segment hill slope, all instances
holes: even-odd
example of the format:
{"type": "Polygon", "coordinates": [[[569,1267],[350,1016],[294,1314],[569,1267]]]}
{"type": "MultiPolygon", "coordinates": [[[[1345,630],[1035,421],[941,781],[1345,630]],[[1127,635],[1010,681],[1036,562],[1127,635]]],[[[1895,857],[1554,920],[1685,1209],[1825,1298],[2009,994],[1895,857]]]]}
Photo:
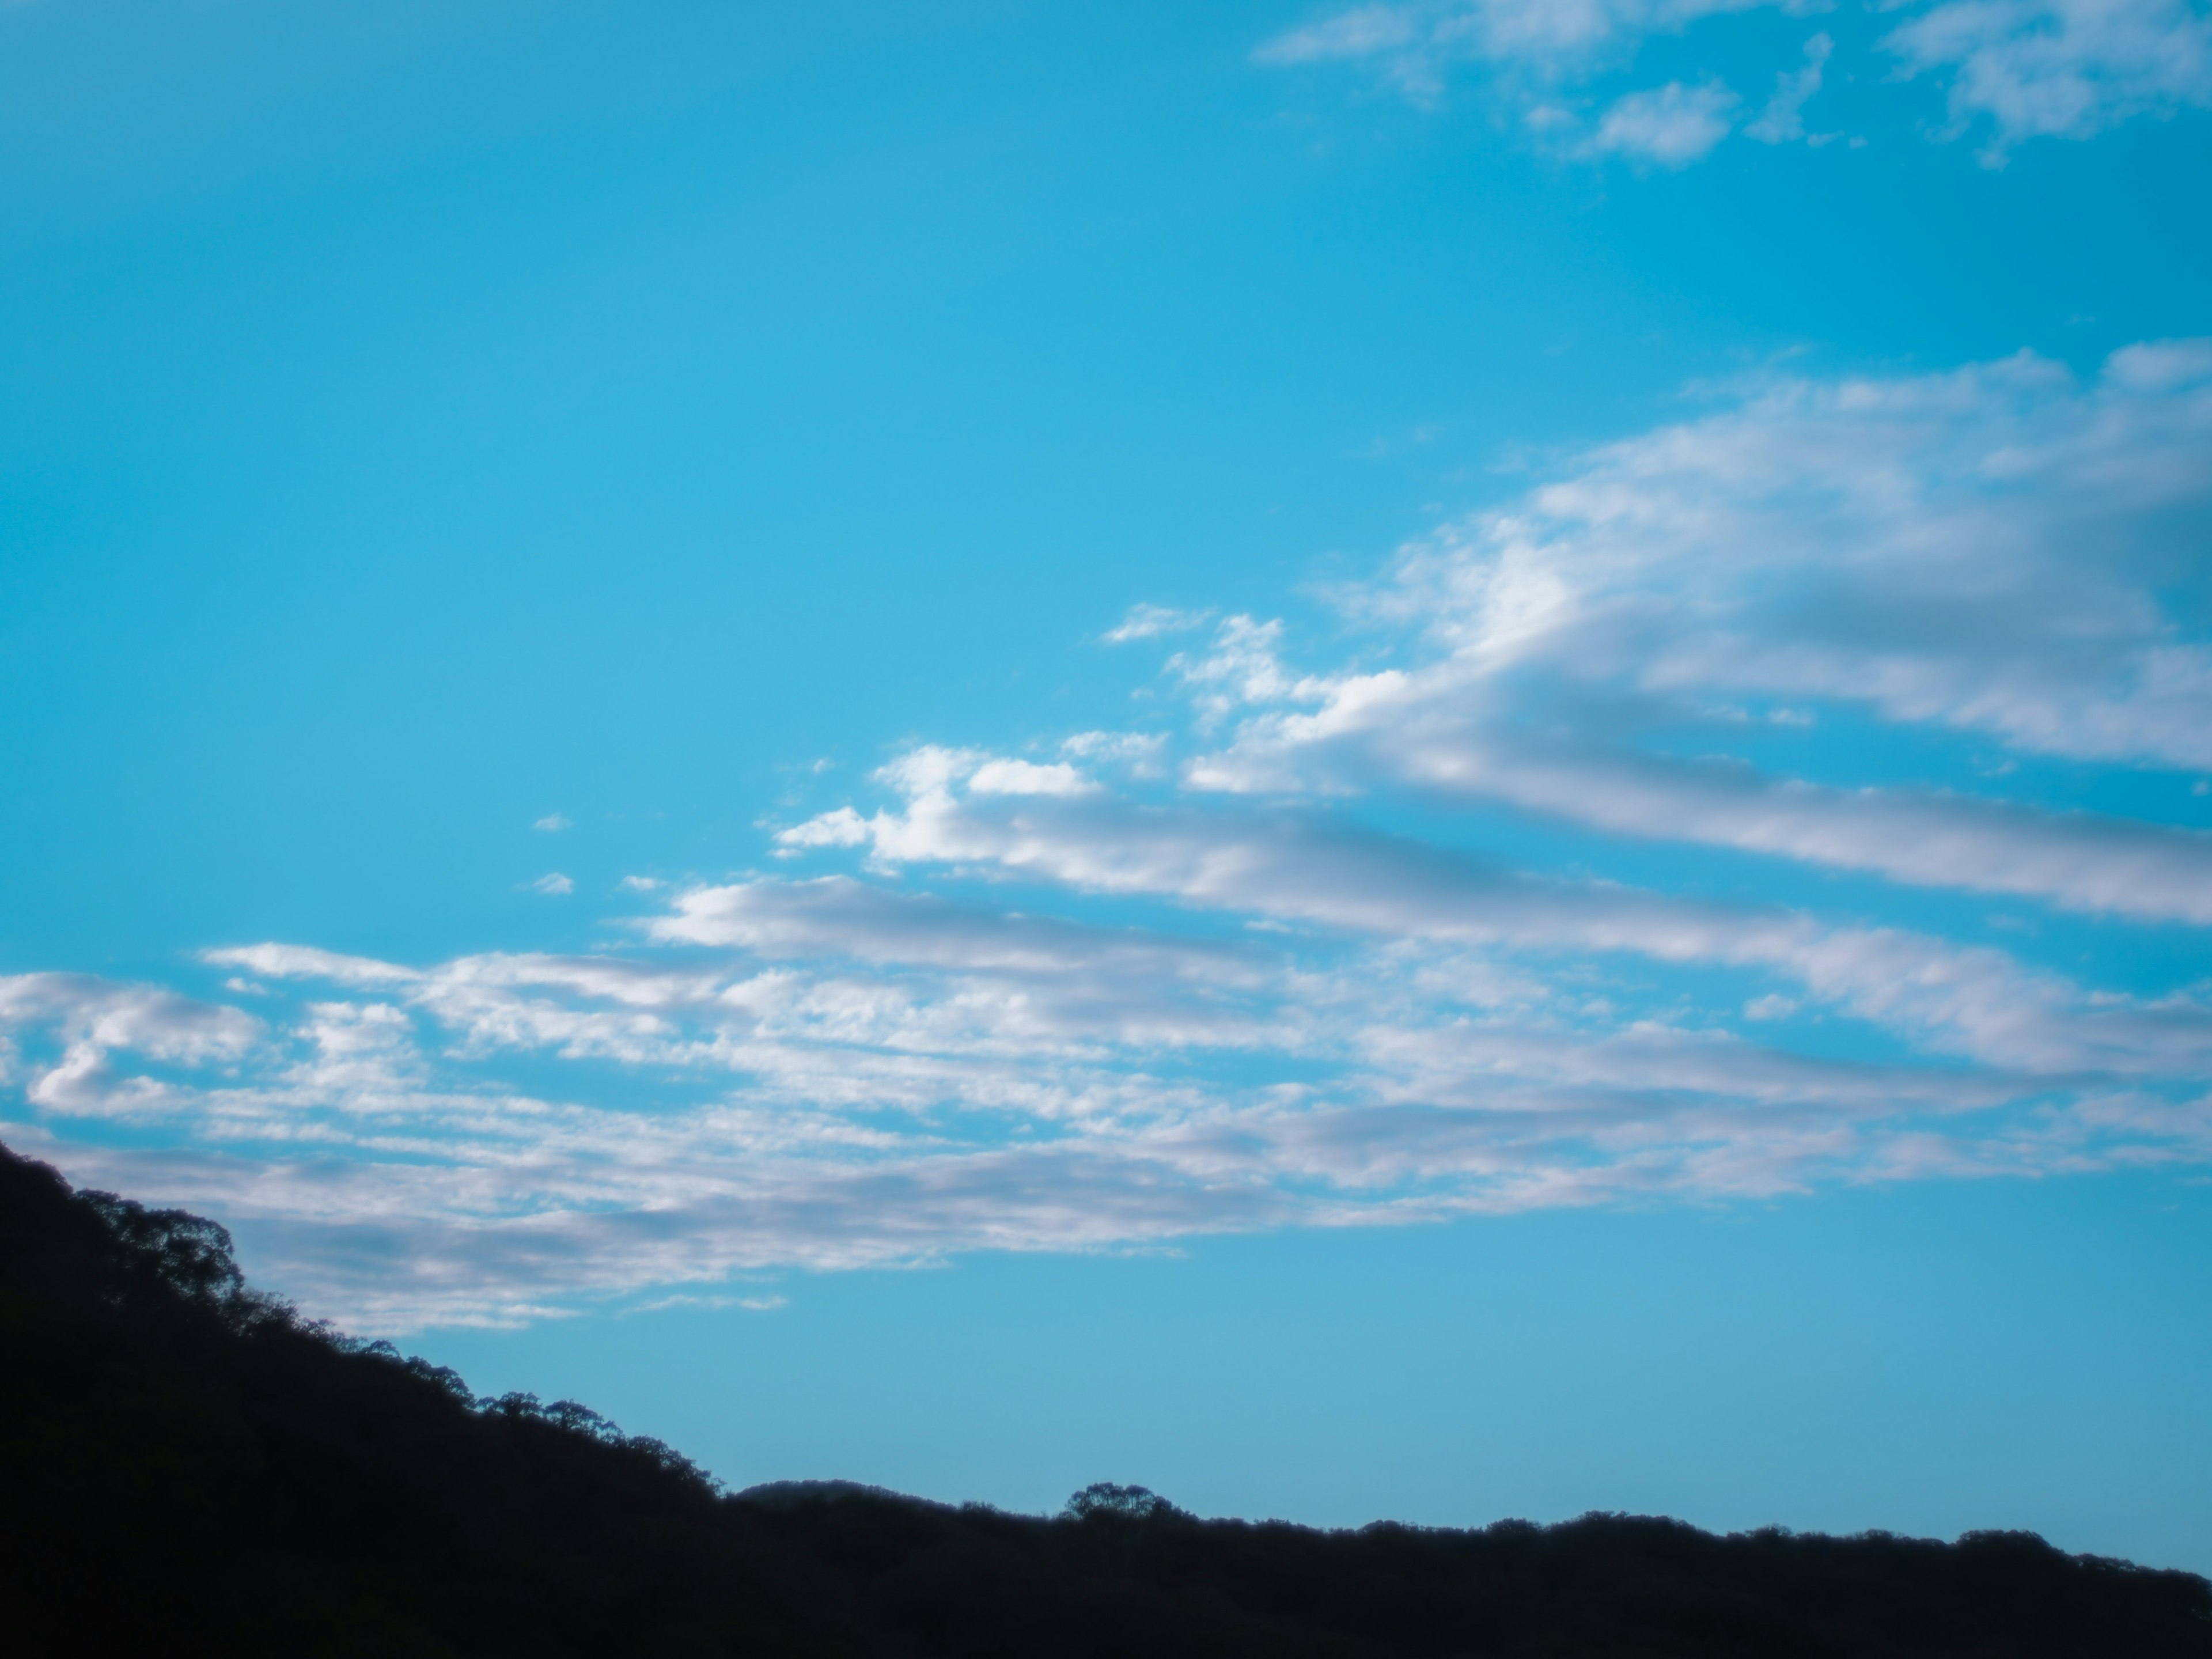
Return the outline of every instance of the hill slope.
{"type": "Polygon", "coordinates": [[[0,1627],[15,1651],[371,1655],[1339,1656],[1601,1656],[1607,1659],[2051,1659],[2072,1656],[2212,1656],[2212,1586],[2192,1576],[2059,1553],[2030,1534],[1974,1534],[1953,1546],[1885,1536],[1710,1535],[1668,1521],[1595,1516],[1552,1528],[1511,1522],[1467,1533],[1380,1525],[1350,1533],[1194,1519],[1135,1489],[1094,1487],[1052,1520],[940,1505],[846,1485],[783,1486],[726,1496],[678,1454],[566,1402],[474,1399],[453,1374],[309,1324],[244,1285],[219,1225],[69,1187],[50,1169],[0,1149],[0,1627]]]}

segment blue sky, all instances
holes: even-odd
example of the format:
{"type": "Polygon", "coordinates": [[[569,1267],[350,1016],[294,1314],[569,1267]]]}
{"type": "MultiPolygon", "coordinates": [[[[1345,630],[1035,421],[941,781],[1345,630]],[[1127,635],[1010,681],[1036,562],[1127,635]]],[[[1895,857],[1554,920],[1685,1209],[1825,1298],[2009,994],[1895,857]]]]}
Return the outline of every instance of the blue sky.
{"type": "Polygon", "coordinates": [[[2212,514],[2212,21],[2196,0],[1762,4],[1748,0],[1457,0],[1357,7],[748,6],[36,0],[0,10],[0,1133],[79,1178],[222,1216],[262,1283],[504,1386],[577,1395],[744,1481],[831,1474],[1041,1510],[1091,1479],[1139,1480],[1206,1513],[1455,1522],[1632,1507],[1720,1526],[2037,1528],[2065,1546],[2212,1569],[2212,637],[2204,559],[2212,514]]]}

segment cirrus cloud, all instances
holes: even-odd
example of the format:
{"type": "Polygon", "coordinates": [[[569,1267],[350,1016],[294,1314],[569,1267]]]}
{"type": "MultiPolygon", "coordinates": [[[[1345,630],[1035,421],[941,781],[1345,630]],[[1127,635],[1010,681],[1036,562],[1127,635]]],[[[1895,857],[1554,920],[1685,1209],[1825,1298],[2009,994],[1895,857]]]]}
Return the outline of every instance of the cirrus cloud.
{"type": "Polygon", "coordinates": [[[1099,1249],[1230,1228],[1401,1224],[1547,1206],[1765,1198],[1826,1184],[2212,1162],[2212,986],[2179,969],[2100,975],[2083,951],[2037,947],[2039,917],[2116,944],[2212,924],[2212,841],[2188,812],[2123,810],[2212,768],[2212,651],[2194,550],[2212,506],[2212,344],[2163,341],[2118,352],[2086,380],[2032,356],[1920,376],[1764,377],[1717,392],[1686,419],[1565,459],[1529,488],[1419,538],[1337,599],[1337,642],[1233,613],[1164,659],[1153,730],[1073,732],[1024,756],[927,742],[899,751],[841,804],[772,835],[782,874],[623,888],[634,905],[599,950],[503,950],[401,963],[274,940],[214,948],[197,967],[222,994],[54,973],[0,978],[0,1048],[14,1138],[81,1178],[212,1210],[239,1228],[257,1271],[313,1308],[380,1330],[708,1297],[732,1275],[929,1260],[966,1249],[1099,1249]],[[1997,935],[1962,912],[1962,900],[2014,905],[2022,931],[1997,935]],[[1863,887],[1808,887],[1806,872],[1852,872],[1863,887]]]}

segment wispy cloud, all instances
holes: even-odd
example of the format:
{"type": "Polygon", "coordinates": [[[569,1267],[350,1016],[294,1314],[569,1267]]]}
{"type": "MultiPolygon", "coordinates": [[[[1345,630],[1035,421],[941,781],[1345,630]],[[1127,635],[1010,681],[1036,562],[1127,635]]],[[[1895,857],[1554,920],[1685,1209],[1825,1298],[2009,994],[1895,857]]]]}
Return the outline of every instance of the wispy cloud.
{"type": "Polygon", "coordinates": [[[1629,952],[1660,964],[1707,963],[1769,972],[1846,1012],[1947,1049],[2015,1069],[2062,1072],[2093,1066],[2191,1072],[2212,1058],[2212,1031],[2199,1005],[2185,1000],[2154,1010],[2088,994],[2021,968],[2002,954],[1887,929],[1824,926],[1797,912],[1696,903],[1607,883],[1548,881],[1451,856],[1413,843],[1271,811],[1084,803],[1012,810],[963,794],[949,781],[869,821],[872,854],[887,865],[991,866],[1087,893],[1156,898],[1375,939],[1579,957],[1629,952]]]}
{"type": "MultiPolygon", "coordinates": [[[[1398,85],[1417,98],[1434,97],[1455,63],[1480,62],[1549,82],[1574,78],[1632,57],[1643,39],[1655,33],[1677,33],[1703,18],[1772,8],[1778,0],[1408,0],[1404,3],[1370,3],[1334,14],[1273,38],[1255,51],[1257,61],[1278,66],[1352,60],[1376,63],[1398,85]]],[[[1794,11],[1808,8],[1784,3],[1780,9],[1794,11]]]]}
{"type": "Polygon", "coordinates": [[[55,973],[0,979],[0,1053],[16,1137],[83,1179],[216,1210],[283,1289],[368,1327],[537,1318],[602,1299],[632,1306],[773,1304],[726,1283],[757,1271],[924,1260],[964,1249],[1094,1249],[1226,1228],[1397,1223],[1537,1206],[1788,1193],[1819,1184],[2212,1161],[2212,988],[2185,981],[2124,985],[1916,912],[1909,926],[1808,900],[1787,868],[1855,872],[1890,890],[2000,896],[2118,928],[2212,925],[2212,839],[2195,827],[2006,796],[1969,763],[1996,754],[2082,777],[2187,783],[2212,763],[2212,644],[2174,583],[2212,493],[2212,344],[2166,341],[2118,352],[2087,381],[2033,356],[1893,379],[1765,377],[1715,393],[1698,416],[1566,459],[1530,489],[1418,540],[1339,597],[1352,649],[1301,668],[1291,629],[1249,614],[1209,619],[1162,668],[1173,730],[1073,732],[1024,757],[927,743],[900,753],[832,809],[774,836],[787,871],[663,890],[634,881],[618,947],[579,955],[511,950],[402,963],[275,941],[211,950],[200,967],[218,995],[55,973]],[[1485,812],[1584,836],[1573,869],[1480,852],[1485,812]],[[1725,883],[1669,888],[1619,850],[1662,841],[1729,861],[1725,883]]]}
{"type": "Polygon", "coordinates": [[[2132,117],[2212,106],[2212,15],[2193,0],[1943,0],[1892,30],[1883,43],[1912,74],[1932,74],[1947,79],[1954,131],[1965,131],[1986,120],[1992,133],[1984,159],[2000,161],[2008,148],[2033,137],[2086,138],[2132,117]]]}
{"type": "Polygon", "coordinates": [[[1140,604],[1132,608],[1121,623],[1101,636],[1104,643],[1123,644],[1167,635],[1190,631],[1204,625],[1212,613],[1206,611],[1194,611],[1148,604],[1140,604]]]}
{"type": "Polygon", "coordinates": [[[2212,647],[2186,632],[2158,597],[2180,547],[2176,520],[2212,497],[2212,342],[2166,342],[2118,351],[2088,386],[2032,355],[1919,379],[1755,384],[1710,416],[1592,452],[1510,507],[1469,518],[1402,550],[1390,577],[1353,597],[1371,617],[1412,631],[1428,653],[1419,667],[1370,673],[1254,672],[1247,639],[1224,641],[1248,705],[1231,747],[1194,763],[1194,781],[1233,789],[1296,787],[1297,769],[1347,745],[1390,756],[1394,772],[1437,783],[1474,782],[1499,763],[1480,738],[1461,757],[1450,733],[1506,732],[1500,700],[1573,696],[1580,738],[1668,720],[1741,719],[1746,697],[1798,720],[1814,704],[1984,737],[2022,751],[2082,761],[2189,768],[2212,766],[2203,708],[2212,687],[2212,647]]]}
{"type": "Polygon", "coordinates": [[[1784,70],[1777,74],[1775,88],[1758,118],[1745,128],[1746,135],[1763,143],[1780,143],[1807,137],[1802,116],[1805,105],[1820,90],[1824,77],[1824,66],[1834,50],[1832,38],[1825,33],[1814,35],[1805,45],[1803,66],[1795,71],[1784,70]]]}
{"type": "MultiPolygon", "coordinates": [[[[1487,96],[1516,111],[1531,132],[1564,143],[1563,153],[1591,157],[1615,155],[1674,167],[1707,155],[1729,131],[1725,117],[1738,98],[1724,83],[1718,57],[1698,79],[1618,91],[1650,37],[1692,33],[1710,40],[1720,17],[1764,11],[1807,16],[1829,9],[1816,0],[1405,0],[1405,3],[1370,3],[1320,17],[1264,41],[1253,54],[1259,64],[1277,68],[1362,64],[1418,105],[1440,104],[1455,73],[1473,70],[1487,96]],[[1603,106],[1594,129],[1584,118],[1594,89],[1603,106]]],[[[2212,106],[2212,20],[2198,0],[1897,0],[1905,16],[1881,37],[1868,80],[1893,67],[1942,86],[1953,118],[1938,137],[1985,131],[1984,161],[2001,161],[2010,148],[2033,137],[2084,139],[2132,118],[2212,106]]],[[[1820,88],[1835,40],[1825,32],[1811,38],[1800,66],[1777,65],[1774,91],[1746,134],[1767,143],[1803,137],[1802,109],[1820,88]]]]}
{"type": "Polygon", "coordinates": [[[738,1297],[719,1294],[676,1293],[635,1304],[622,1310],[624,1316],[678,1310],[717,1310],[734,1307],[757,1312],[773,1311],[789,1305],[787,1298],[779,1295],[738,1297]]]}

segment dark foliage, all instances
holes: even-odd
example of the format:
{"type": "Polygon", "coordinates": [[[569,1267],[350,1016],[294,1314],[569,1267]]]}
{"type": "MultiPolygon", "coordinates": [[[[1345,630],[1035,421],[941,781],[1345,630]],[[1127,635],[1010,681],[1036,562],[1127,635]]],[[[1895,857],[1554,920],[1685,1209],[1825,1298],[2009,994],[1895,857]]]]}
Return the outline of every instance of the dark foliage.
{"type": "Polygon", "coordinates": [[[2057,1659],[2057,1656],[2212,1656],[2212,1586],[2194,1577],[2061,1554],[2029,1534],[1975,1534],[1952,1546],[1887,1536],[1710,1535],[1668,1521],[1596,1515],[1551,1528],[1510,1522],[1470,1533],[1377,1525],[1351,1534],[1195,1519],[1139,1486],[1091,1486],[1053,1519],[935,1505],[847,1483],[785,1485],[726,1496],[667,1446],[623,1433],[583,1406],[518,1395],[478,1401],[453,1373],[307,1323],[243,1284],[220,1225],[68,1187],[51,1170],[0,1150],[0,1626],[11,1652],[340,1655],[1242,1656],[1641,1659],[2057,1659]]]}
{"type": "Polygon", "coordinates": [[[1174,1505],[1143,1486],[1097,1482],[1071,1496],[1063,1512],[1076,1521],[1098,1516],[1111,1516],[1138,1521],[1182,1515],[1174,1505]]]}

